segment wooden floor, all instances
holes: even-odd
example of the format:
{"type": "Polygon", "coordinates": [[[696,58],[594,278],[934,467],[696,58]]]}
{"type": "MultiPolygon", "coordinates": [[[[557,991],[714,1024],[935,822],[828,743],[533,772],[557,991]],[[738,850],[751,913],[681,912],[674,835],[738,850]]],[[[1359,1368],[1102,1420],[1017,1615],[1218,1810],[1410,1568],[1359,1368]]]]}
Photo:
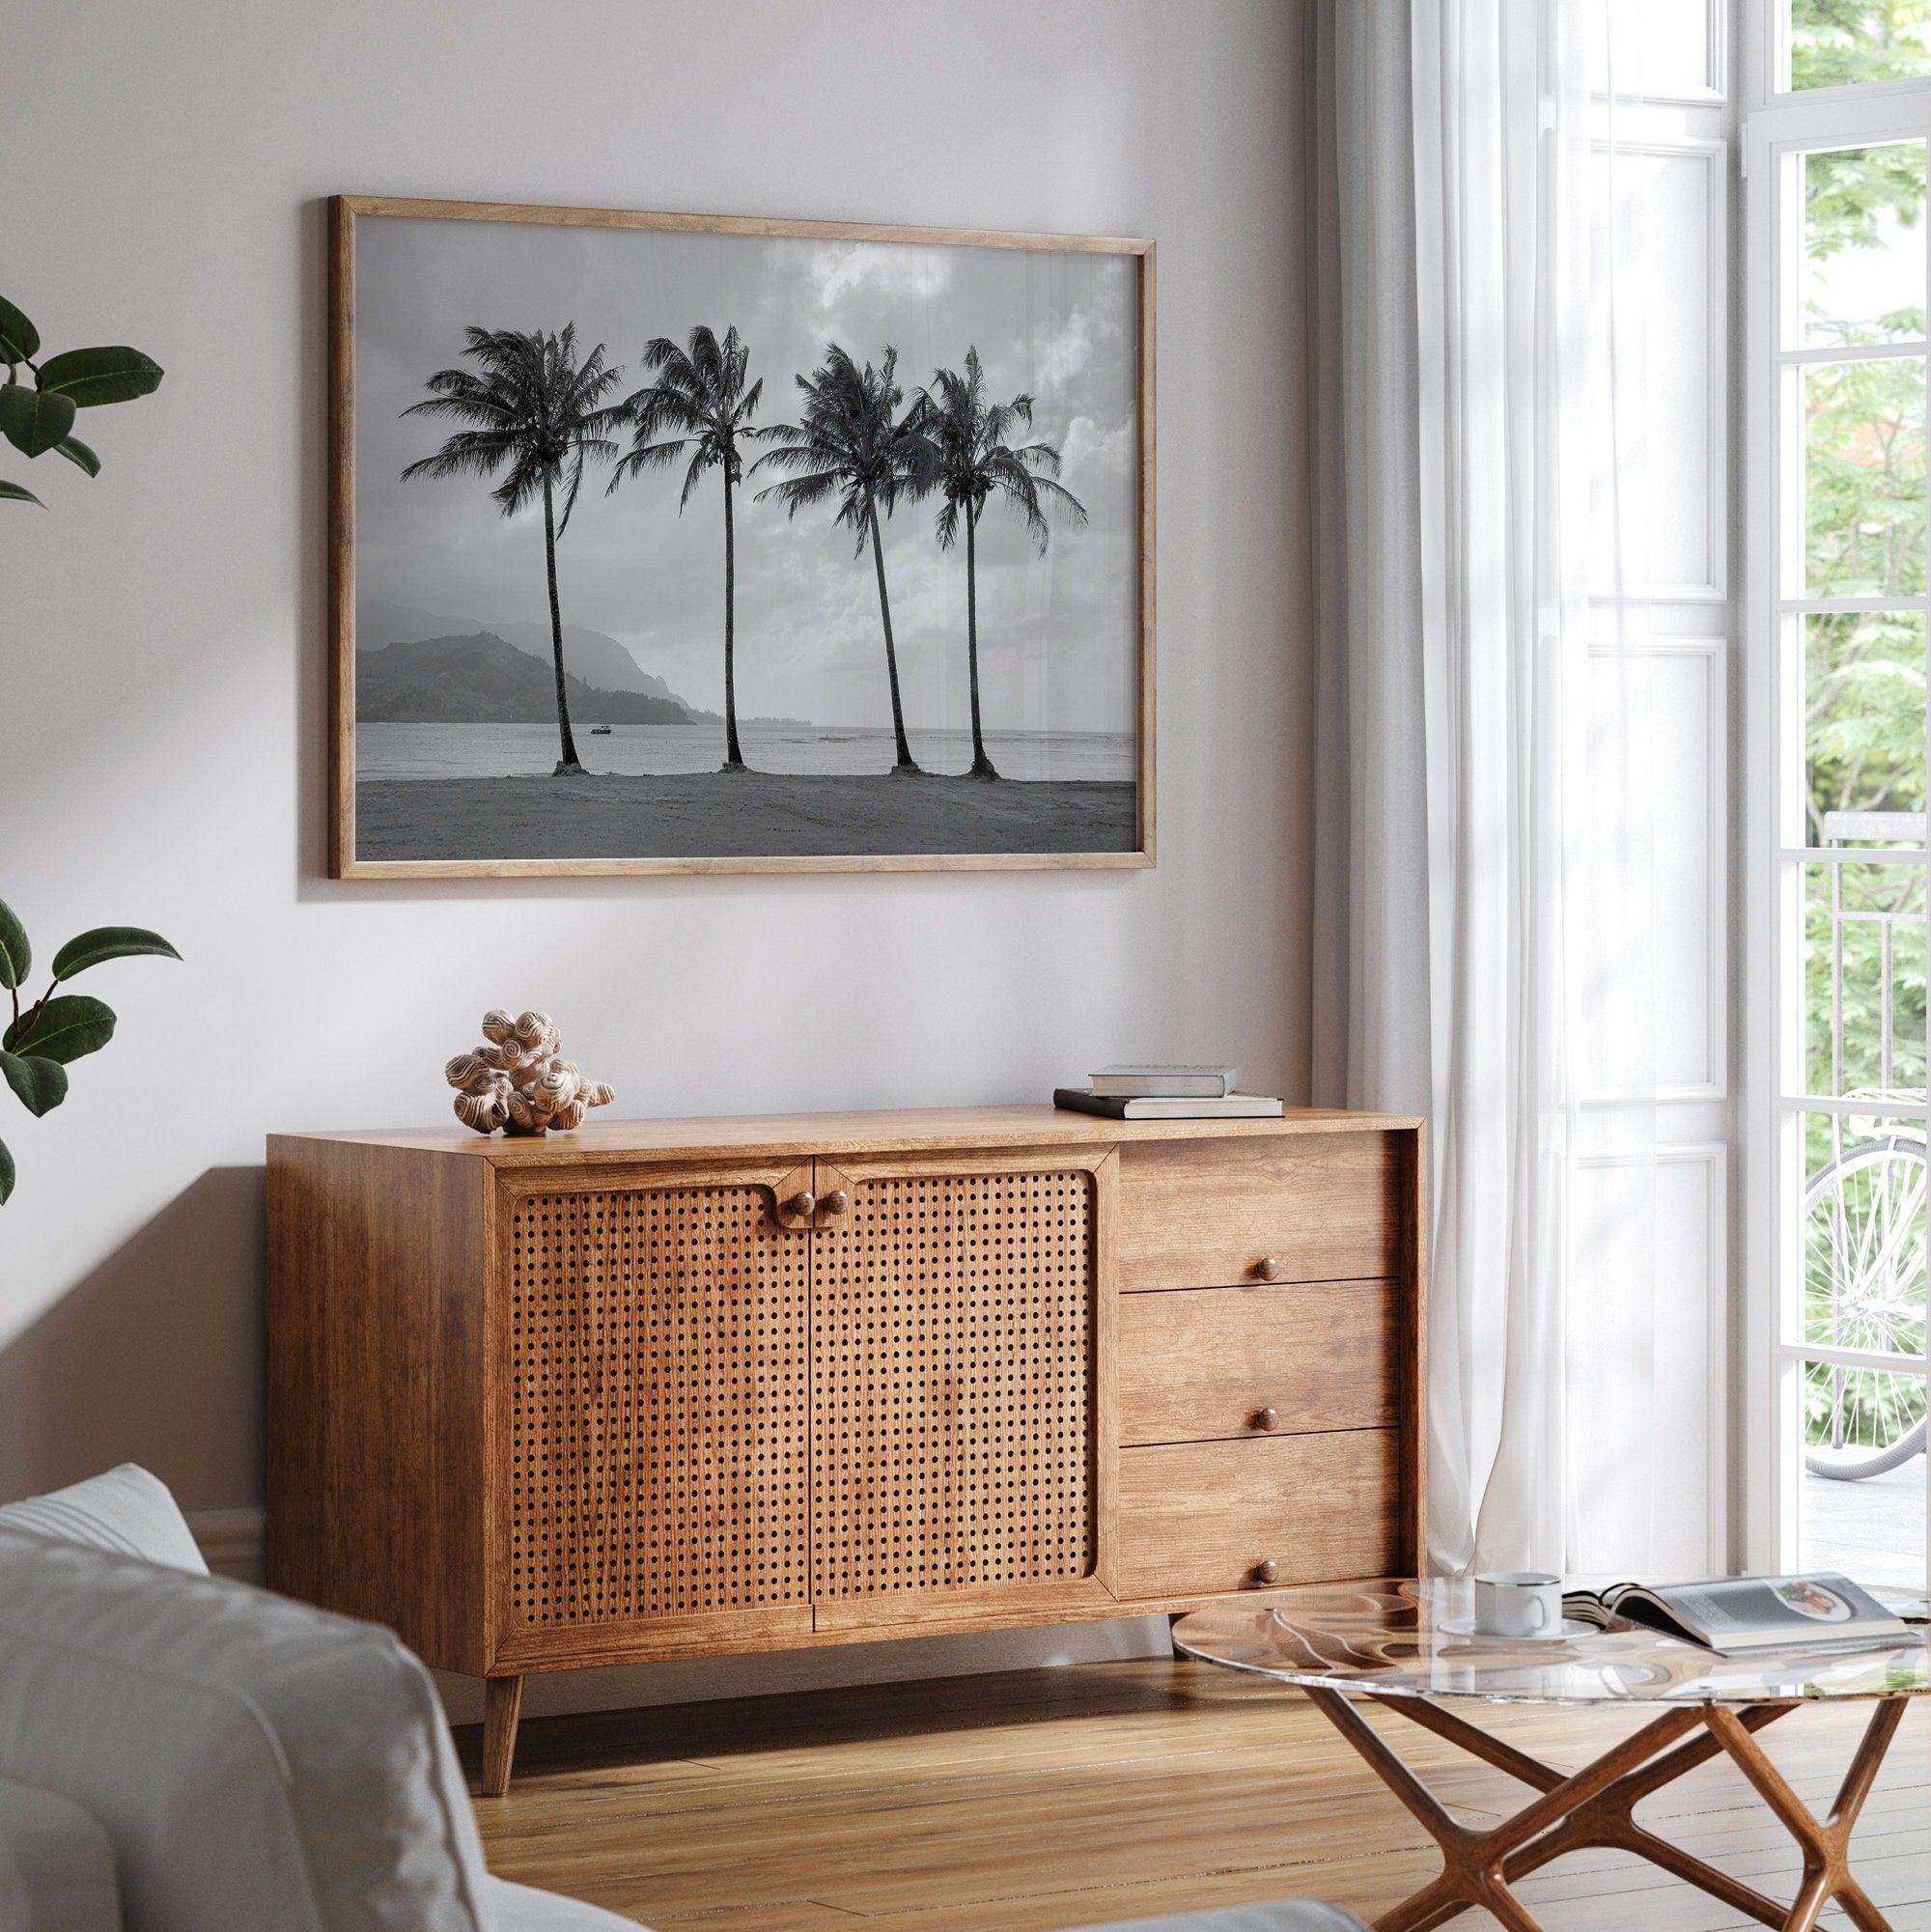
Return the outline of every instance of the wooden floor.
{"type": "MultiPolygon", "coordinates": [[[[1305,1895],[1328,1897],[1370,1917],[1434,1875],[1434,1850],[1407,1813],[1301,1696],[1261,1681],[1192,1663],[1133,1662],[525,1722],[511,1795],[477,1803],[490,1862],[500,1876],[571,1893],[657,1928],[759,1928],[759,1932],[1042,1932],[1183,1909],[1305,1895]]],[[[1749,1922],[1627,1855],[1579,1854],[1522,1883],[1522,1897],[1553,1932],[1711,1932],[1749,1922]]],[[[1859,1828],[1860,1877],[1898,1932],[1931,1932],[1931,1698],[1910,1712],[1859,1828]]],[[[1638,1814],[1679,1842],[1782,1897],[1795,1890],[1797,1862],[1791,1841],[1721,1759],[1665,1789],[1638,1814]]],[[[1765,1734],[1766,1747],[1813,1806],[1825,1808],[1862,1726],[1857,1708],[1799,1711],[1765,1734]]],[[[1558,1766],[1575,1767],[1633,1728],[1634,1721],[1589,1711],[1458,1706],[1470,1718],[1558,1766]]],[[[1450,1804],[1470,1816],[1507,1814],[1530,1796],[1523,1786],[1370,1707],[1374,1720],[1450,1804]]],[[[474,1773],[476,1738],[461,1739],[474,1773]]],[[[1457,1926],[1494,1925],[1471,1912],[1457,1926]]]]}

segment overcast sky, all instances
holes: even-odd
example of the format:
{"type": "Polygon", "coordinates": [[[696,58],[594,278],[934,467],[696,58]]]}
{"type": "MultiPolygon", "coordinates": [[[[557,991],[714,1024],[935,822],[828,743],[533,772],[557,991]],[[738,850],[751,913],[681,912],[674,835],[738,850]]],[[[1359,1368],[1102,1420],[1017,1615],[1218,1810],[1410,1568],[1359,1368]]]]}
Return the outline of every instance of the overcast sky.
{"type": "MultiPolygon", "coordinates": [[[[1055,516],[1047,556],[1037,558],[1017,518],[993,502],[980,527],[978,584],[982,681],[987,729],[1133,730],[1135,687],[1135,267],[1132,257],[992,248],[939,248],[364,216],[356,223],[357,597],[395,601],[475,625],[547,621],[540,508],[505,520],[476,479],[399,481],[404,464],[433,452],[455,425],[403,414],[433,371],[461,362],[463,326],[558,329],[574,321],[581,350],[602,342],[635,388],[643,344],[660,333],[684,342],[694,323],[739,327],[765,386],[758,423],[796,420],[795,372],[816,368],[833,340],[863,361],[894,344],[907,395],[977,345],[993,400],[1034,396],[1034,435],[1061,447],[1064,483],[1088,508],[1084,527],[1055,516]]],[[[874,570],[829,515],[750,502],[769,471],[738,493],[737,632],[739,711],[849,724],[890,722],[874,570]]],[[[713,470],[679,517],[681,468],[633,478],[606,498],[602,471],[590,478],[557,554],[563,620],[613,634],[686,699],[711,710],[722,706],[722,486],[713,470]]],[[[937,499],[902,508],[886,526],[885,558],[909,723],[917,729],[966,726],[964,546],[941,553],[932,533],[937,499]]]]}

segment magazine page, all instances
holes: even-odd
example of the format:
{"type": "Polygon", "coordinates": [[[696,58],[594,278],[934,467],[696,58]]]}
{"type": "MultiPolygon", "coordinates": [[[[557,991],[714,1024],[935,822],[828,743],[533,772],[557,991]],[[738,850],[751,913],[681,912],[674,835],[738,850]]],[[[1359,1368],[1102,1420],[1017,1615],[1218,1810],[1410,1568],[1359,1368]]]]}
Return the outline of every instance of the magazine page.
{"type": "Polygon", "coordinates": [[[1775,1640],[1796,1644],[1853,1638],[1865,1632],[1881,1634],[1898,1629],[1898,1620],[1858,1585],[1839,1576],[1732,1578],[1657,1587],[1651,1593],[1714,1647],[1723,1648],[1739,1640],[1775,1640]]]}

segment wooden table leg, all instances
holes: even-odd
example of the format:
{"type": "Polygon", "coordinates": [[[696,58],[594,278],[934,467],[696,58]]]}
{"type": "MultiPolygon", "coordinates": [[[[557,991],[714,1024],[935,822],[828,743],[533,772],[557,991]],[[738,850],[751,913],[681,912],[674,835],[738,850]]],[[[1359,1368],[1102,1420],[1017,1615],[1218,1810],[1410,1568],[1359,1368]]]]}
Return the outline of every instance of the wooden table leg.
{"type": "Polygon", "coordinates": [[[510,1778],[519,1720],[523,1677],[517,1675],[486,1679],[483,1759],[481,1789],[484,1796],[496,1797],[505,1795],[510,1778]]]}
{"type": "Polygon", "coordinates": [[[1305,1694],[1437,1841],[1444,1865],[1437,1879],[1375,1919],[1375,1932],[1428,1932],[1476,1904],[1513,1932],[1540,1932],[1509,1884],[1570,1851],[1598,1846],[1630,1851],[1780,1932],[1812,1932],[1824,1908],[1835,1898],[1860,1932],[1892,1932],[1849,1869],[1850,1835],[1904,1712],[1902,1696],[1880,1701],[1826,1820],[1814,1818],[1765,1754],[1753,1735],[1798,1707],[1791,1701],[1734,1710],[1721,1706],[1671,1709],[1575,1774],[1566,1776],[1431,1703],[1412,1698],[1372,1699],[1536,1788],[1540,1796],[1497,1827],[1477,1832],[1459,1823],[1341,1693],[1310,1686],[1305,1694]],[[1648,1832],[1633,1818],[1635,1805],[1721,1752],[1729,1755],[1804,1851],[1805,1876],[1797,1896],[1788,1907],[1648,1832]],[[1706,1734],[1679,1743],[1701,1724],[1706,1734]]]}
{"type": "MultiPolygon", "coordinates": [[[[1340,1692],[1310,1686],[1305,1693],[1434,1837],[1442,1855],[1443,1871],[1435,1882],[1375,1920],[1376,1932],[1425,1932],[1472,1905],[1481,1905],[1512,1932],[1539,1932],[1534,1919],[1508,1890],[1506,1864],[1509,1855],[1696,1726],[1699,1715],[1693,1709],[1668,1711],[1574,1775],[1564,1778],[1524,1755],[1522,1761],[1542,1778],[1556,1778],[1532,1804],[1493,1829],[1474,1831],[1457,1822],[1340,1692]]],[[[1477,1732],[1485,1747],[1509,1750],[1477,1732]]]]}
{"type": "MultiPolygon", "coordinates": [[[[1789,1909],[1766,1894],[1653,1834],[1634,1819],[1635,1805],[1721,1751],[1721,1745],[1707,1731],[1673,1748],[1613,1786],[1508,1859],[1506,1877],[1516,1880],[1571,1852],[1589,1848],[1610,1848],[1632,1852],[1765,1924],[1781,1928],[1789,1909]]],[[[1793,1703],[1749,1706],[1738,1720],[1749,1731],[1757,1731],[1798,1707],[1793,1703]]]]}
{"type": "Polygon", "coordinates": [[[1804,1881],[1783,1923],[1784,1932],[1810,1932],[1825,1907],[1835,1897],[1861,1932],[1891,1932],[1888,1922],[1851,1873],[1849,1861],[1851,1834],[1905,1710],[1904,1697],[1880,1699],[1827,1818],[1818,1820],[1773,1764],[1737,1714],[1723,1706],[1707,1706],[1703,1717],[1714,1738],[1798,1843],[1804,1858],[1804,1881]]]}

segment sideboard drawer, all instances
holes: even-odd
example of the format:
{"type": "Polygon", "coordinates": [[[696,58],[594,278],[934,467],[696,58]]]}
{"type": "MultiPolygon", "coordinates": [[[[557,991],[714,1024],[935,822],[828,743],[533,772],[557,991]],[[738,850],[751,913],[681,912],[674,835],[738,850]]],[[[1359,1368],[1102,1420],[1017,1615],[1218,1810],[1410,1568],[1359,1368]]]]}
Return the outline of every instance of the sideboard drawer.
{"type": "Polygon", "coordinates": [[[1124,1599],[1190,1597],[1275,1585],[1385,1575],[1400,1566],[1398,1431],[1357,1430],[1264,1440],[1124,1448],[1119,1455],[1119,1593],[1124,1599]]]}
{"type": "Polygon", "coordinates": [[[1174,1443],[1256,1436],[1390,1427],[1397,1422],[1395,1355],[1401,1329],[1388,1281],[1339,1281],[1142,1294],[1122,1299],[1119,1317],[1118,1395],[1122,1444],[1174,1443]]]}
{"type": "Polygon", "coordinates": [[[1354,1130],[1282,1137],[1132,1142],[1121,1147],[1120,1284],[1125,1291],[1207,1287],[1261,1281],[1372,1279],[1401,1274],[1402,1176],[1393,1135],[1354,1130]]]}

